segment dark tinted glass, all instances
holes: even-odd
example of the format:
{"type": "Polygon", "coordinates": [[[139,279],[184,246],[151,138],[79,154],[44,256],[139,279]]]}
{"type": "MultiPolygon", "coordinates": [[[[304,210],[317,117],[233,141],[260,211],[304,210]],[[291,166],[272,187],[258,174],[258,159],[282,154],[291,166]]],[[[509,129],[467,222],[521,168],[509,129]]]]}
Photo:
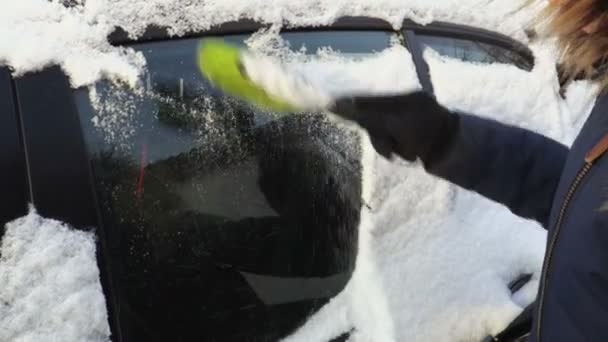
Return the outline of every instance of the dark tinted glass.
{"type": "Polygon", "coordinates": [[[528,71],[533,68],[533,61],[528,57],[516,51],[507,49],[499,46],[480,42],[472,40],[467,40],[447,37],[419,35],[417,37],[423,46],[431,48],[444,56],[455,58],[468,62],[483,63],[489,64],[494,63],[511,64],[528,71]]]}
{"type": "Polygon", "coordinates": [[[0,173],[2,176],[0,179],[0,187],[3,189],[0,195],[0,203],[2,203],[0,210],[0,243],[5,233],[5,224],[27,213],[27,203],[31,200],[27,194],[28,188],[25,161],[25,156],[21,144],[19,133],[19,127],[16,109],[14,99],[11,78],[8,68],[4,67],[0,63],[0,147],[0,173]]]}
{"type": "Polygon", "coordinates": [[[368,54],[372,52],[381,52],[389,46],[394,35],[392,32],[372,31],[350,31],[346,32],[336,31],[328,31],[324,32],[316,32],[313,34],[304,34],[300,32],[288,32],[281,35],[288,42],[292,50],[300,50],[303,46],[308,53],[315,53],[318,49],[329,47],[344,54],[368,54]]]}
{"type": "MultiPolygon", "coordinates": [[[[134,45],[147,59],[148,72],[141,80],[145,89],[137,91],[101,82],[91,91],[81,88],[75,95],[90,154],[104,226],[114,259],[112,271],[120,305],[121,330],[126,341],[276,341],[294,330],[346,285],[354,268],[361,203],[361,176],[357,135],[337,127],[320,114],[281,115],[263,112],[218,93],[200,75],[195,64],[196,38],[134,45]]],[[[347,53],[368,53],[388,47],[392,34],[385,32],[310,32],[284,34],[294,50],[305,45],[311,53],[323,45],[347,53]]],[[[229,36],[226,40],[241,44],[247,36],[229,36]]]]}

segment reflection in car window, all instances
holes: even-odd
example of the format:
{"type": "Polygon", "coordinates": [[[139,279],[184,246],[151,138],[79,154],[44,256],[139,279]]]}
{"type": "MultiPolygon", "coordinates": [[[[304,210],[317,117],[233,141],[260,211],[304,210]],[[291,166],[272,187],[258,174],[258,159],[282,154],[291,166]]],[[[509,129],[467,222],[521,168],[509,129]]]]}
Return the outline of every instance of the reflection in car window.
{"type": "MultiPolygon", "coordinates": [[[[118,299],[122,335],[126,341],[276,341],[290,333],[345,286],[353,270],[357,251],[357,233],[361,203],[361,178],[358,137],[355,133],[335,126],[321,114],[281,115],[259,111],[237,100],[225,97],[210,86],[197,70],[195,54],[199,42],[196,38],[134,45],[147,59],[147,72],[141,80],[143,89],[132,90],[105,82],[98,83],[94,88],[76,90],[75,97],[90,155],[104,229],[113,259],[111,266],[118,299]]],[[[341,31],[289,33],[282,35],[296,51],[305,46],[310,54],[322,46],[346,54],[368,54],[388,48],[393,36],[392,32],[365,32],[341,31]]],[[[228,41],[242,45],[248,35],[223,36],[228,41]]]]}
{"type": "Polygon", "coordinates": [[[286,32],[281,35],[284,40],[287,41],[291,49],[299,51],[304,47],[308,54],[317,52],[317,50],[329,47],[333,50],[339,52],[343,55],[368,55],[373,52],[381,52],[389,46],[394,35],[392,32],[375,31],[371,32],[363,31],[352,31],[348,32],[334,31],[328,31],[326,32],[316,32],[313,34],[303,34],[300,32],[286,32]]]}
{"type": "Polygon", "coordinates": [[[502,47],[477,41],[437,36],[417,35],[418,38],[423,47],[427,47],[433,49],[441,55],[459,59],[463,61],[489,64],[494,63],[510,64],[522,69],[529,71],[533,68],[533,61],[514,50],[510,50],[502,47]]]}

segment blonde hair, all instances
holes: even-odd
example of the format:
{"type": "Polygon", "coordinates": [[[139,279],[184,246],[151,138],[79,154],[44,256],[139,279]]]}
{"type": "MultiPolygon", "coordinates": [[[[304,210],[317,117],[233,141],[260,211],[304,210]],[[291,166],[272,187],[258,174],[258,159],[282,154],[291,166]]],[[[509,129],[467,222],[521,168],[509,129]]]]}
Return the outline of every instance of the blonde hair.
{"type": "MultiPolygon", "coordinates": [[[[557,3],[551,2],[540,12],[534,23],[540,37],[556,37],[562,52],[561,61],[563,82],[568,82],[576,78],[584,78],[591,79],[599,83],[603,91],[608,91],[608,74],[606,70],[608,59],[608,0],[565,0],[557,3]],[[582,28],[596,21],[599,25],[593,33],[585,33],[582,28]]],[[[537,1],[528,0],[528,5],[537,1]]]]}

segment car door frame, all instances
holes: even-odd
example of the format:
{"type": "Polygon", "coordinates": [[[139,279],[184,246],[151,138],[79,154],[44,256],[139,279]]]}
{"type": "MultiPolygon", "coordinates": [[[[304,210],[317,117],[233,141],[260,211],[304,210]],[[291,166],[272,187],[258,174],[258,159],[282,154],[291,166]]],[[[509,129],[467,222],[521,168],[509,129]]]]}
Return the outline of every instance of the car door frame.
{"type": "Polygon", "coordinates": [[[26,169],[25,154],[20,131],[20,122],[16,104],[16,98],[13,79],[9,67],[0,67],[0,147],[0,176],[0,189],[2,189],[0,196],[0,242],[4,236],[5,224],[11,221],[27,214],[30,197],[30,189],[26,169]]]}
{"type": "Polygon", "coordinates": [[[429,66],[424,57],[424,52],[419,37],[420,35],[433,36],[466,40],[483,43],[500,47],[518,53],[525,59],[529,61],[531,65],[535,64],[534,54],[526,45],[502,34],[483,29],[470,27],[462,25],[443,22],[436,22],[426,25],[422,25],[410,20],[406,19],[403,24],[402,29],[403,34],[407,39],[407,43],[413,58],[421,84],[424,90],[429,93],[434,94],[434,89],[431,78],[429,66]]]}
{"type": "MultiPolygon", "coordinates": [[[[100,273],[100,280],[106,301],[109,323],[113,341],[118,342],[123,341],[121,325],[119,319],[120,303],[114,294],[119,290],[114,285],[116,272],[111,271],[119,269],[115,257],[117,246],[113,246],[113,237],[109,235],[110,231],[104,227],[95,191],[92,170],[79,116],[68,78],[59,66],[51,66],[41,71],[24,75],[15,79],[10,89],[14,89],[15,109],[18,114],[20,142],[24,151],[24,169],[16,174],[27,175],[29,193],[28,200],[36,209],[40,215],[65,222],[77,229],[96,232],[97,238],[97,260],[100,273]]],[[[340,20],[333,25],[323,27],[287,29],[283,31],[358,30],[383,30],[396,32],[387,22],[370,18],[358,18],[353,20],[340,20]]],[[[191,32],[180,38],[232,34],[244,34],[253,33],[266,26],[250,20],[245,20],[238,22],[225,24],[204,32],[191,32]]],[[[150,27],[142,37],[132,40],[119,29],[108,37],[112,44],[117,45],[173,39],[164,28],[150,27]]],[[[340,340],[346,339],[348,335],[343,335],[340,340]]]]}
{"type": "Polygon", "coordinates": [[[116,306],[108,260],[109,251],[106,235],[101,227],[88,154],[80,124],[79,117],[68,78],[58,66],[52,66],[38,72],[30,73],[14,79],[14,89],[27,168],[27,177],[29,181],[29,200],[41,216],[66,222],[76,229],[95,232],[97,237],[96,257],[100,273],[100,279],[106,302],[106,306],[113,339],[120,342],[119,324],[114,313],[116,306]]]}

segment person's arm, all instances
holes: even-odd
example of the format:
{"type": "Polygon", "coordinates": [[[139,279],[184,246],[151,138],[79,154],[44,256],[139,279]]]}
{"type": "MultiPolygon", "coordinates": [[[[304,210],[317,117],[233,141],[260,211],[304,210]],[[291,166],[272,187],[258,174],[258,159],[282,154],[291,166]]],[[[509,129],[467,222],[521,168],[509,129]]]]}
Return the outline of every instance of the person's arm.
{"type": "Polygon", "coordinates": [[[331,111],[343,117],[358,123],[367,130],[374,146],[379,153],[388,158],[395,154],[411,161],[420,159],[428,172],[504,205],[517,215],[547,224],[554,196],[568,153],[568,147],[535,132],[470,115],[453,113],[437,103],[433,97],[421,92],[406,95],[358,97],[339,99],[331,111]]]}
{"type": "Polygon", "coordinates": [[[536,220],[544,226],[548,224],[552,203],[569,151],[567,147],[540,134],[521,128],[507,125],[491,120],[465,114],[453,114],[459,116],[459,123],[454,135],[446,144],[440,156],[434,156],[434,160],[424,163],[427,171],[462,187],[476,192],[488,198],[505,205],[515,214],[522,217],[536,220]]]}

